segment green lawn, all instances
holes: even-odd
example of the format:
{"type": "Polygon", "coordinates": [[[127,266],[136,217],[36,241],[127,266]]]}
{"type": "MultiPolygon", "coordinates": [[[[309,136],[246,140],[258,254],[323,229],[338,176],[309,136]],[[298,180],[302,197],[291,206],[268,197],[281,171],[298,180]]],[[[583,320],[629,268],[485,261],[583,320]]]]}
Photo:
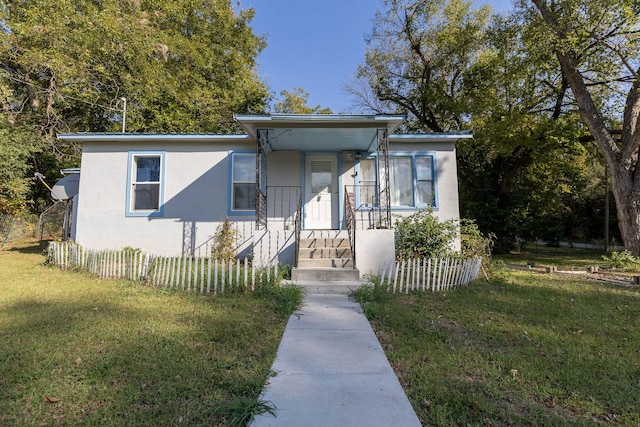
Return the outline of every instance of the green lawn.
{"type": "Polygon", "coordinates": [[[482,282],[444,293],[393,295],[375,290],[358,294],[365,310],[416,411],[424,424],[441,426],[586,425],[601,423],[634,426],[640,425],[640,289],[620,287],[556,275],[546,275],[520,270],[508,270],[496,267],[490,283],[482,282]]]}
{"type": "MultiPolygon", "coordinates": [[[[495,259],[506,263],[512,263],[525,265],[529,262],[533,262],[538,266],[555,266],[563,270],[581,270],[585,271],[589,266],[598,266],[602,268],[608,268],[610,263],[603,259],[604,251],[600,250],[571,248],[565,247],[550,247],[542,245],[536,245],[530,244],[523,247],[520,251],[496,256],[495,259]]],[[[630,272],[639,271],[637,267],[630,272]]]]}
{"type": "MultiPolygon", "coordinates": [[[[95,279],[81,273],[61,271],[45,266],[41,250],[32,243],[0,252],[0,425],[150,425],[227,425],[253,410],[258,395],[266,379],[292,304],[286,296],[235,295],[214,297],[147,287],[135,283],[95,279]]],[[[640,289],[495,267],[491,281],[443,293],[396,295],[377,291],[360,293],[362,304],[418,415],[426,425],[473,425],[588,425],[606,423],[637,426],[640,419],[640,289]]],[[[563,263],[559,256],[544,255],[551,266],[563,263]]],[[[588,266],[600,255],[582,261],[588,266]]]]}
{"type": "Polygon", "coordinates": [[[136,283],[95,279],[83,273],[61,271],[45,266],[41,249],[32,243],[0,252],[0,425],[93,425],[112,426],[135,425],[163,426],[174,425],[229,425],[233,419],[251,411],[268,375],[289,314],[277,309],[274,297],[252,295],[210,296],[150,288],[136,283]]]}

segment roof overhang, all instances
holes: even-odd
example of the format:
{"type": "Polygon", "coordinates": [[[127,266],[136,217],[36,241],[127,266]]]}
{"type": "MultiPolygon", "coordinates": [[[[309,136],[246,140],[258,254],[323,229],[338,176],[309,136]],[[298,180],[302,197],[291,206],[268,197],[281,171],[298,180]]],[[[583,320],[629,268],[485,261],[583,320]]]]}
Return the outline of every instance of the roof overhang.
{"type": "Polygon", "coordinates": [[[328,152],[335,152],[343,150],[351,150],[368,152],[374,151],[377,146],[379,131],[385,129],[388,135],[392,134],[406,119],[406,115],[360,115],[338,114],[271,114],[269,115],[234,115],[235,119],[252,138],[257,138],[258,130],[265,130],[267,134],[267,142],[270,149],[275,151],[286,150],[328,152]]]}
{"type": "Polygon", "coordinates": [[[472,139],[474,134],[470,131],[463,131],[459,132],[434,133],[424,134],[398,134],[390,135],[389,138],[390,143],[446,143],[444,142],[454,143],[460,139],[472,139]]]}
{"type": "Polygon", "coordinates": [[[265,130],[268,136],[267,142],[270,149],[276,151],[335,152],[346,150],[351,151],[372,152],[376,150],[380,131],[386,130],[390,143],[454,143],[460,139],[474,138],[470,131],[445,133],[415,134],[392,134],[407,118],[403,115],[356,115],[336,114],[324,115],[318,114],[308,115],[273,114],[269,115],[234,115],[235,118],[248,134],[191,134],[157,133],[95,133],[87,132],[65,133],[57,135],[60,140],[83,143],[88,142],[136,143],[144,142],[175,143],[206,143],[251,142],[256,140],[258,130],[265,130]]]}
{"type": "Polygon", "coordinates": [[[62,133],[57,135],[57,139],[73,142],[201,142],[205,143],[216,142],[239,141],[250,141],[252,138],[248,135],[230,135],[208,134],[173,134],[134,133],[102,133],[80,132],[62,133]]]}

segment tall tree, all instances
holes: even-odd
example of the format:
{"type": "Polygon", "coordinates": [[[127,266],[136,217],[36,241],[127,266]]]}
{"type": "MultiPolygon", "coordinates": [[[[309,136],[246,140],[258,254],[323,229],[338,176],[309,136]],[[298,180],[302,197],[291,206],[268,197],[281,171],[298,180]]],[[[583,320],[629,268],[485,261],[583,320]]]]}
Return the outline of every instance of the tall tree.
{"type": "Polygon", "coordinates": [[[571,182],[585,182],[588,167],[575,167],[584,164],[586,152],[579,140],[582,130],[572,107],[573,101],[557,64],[549,51],[531,51],[530,46],[532,34],[520,15],[512,14],[505,16],[494,16],[491,25],[484,35],[484,48],[467,73],[464,83],[469,106],[470,125],[474,132],[474,139],[461,142],[458,146],[462,212],[466,215],[475,215],[480,226],[495,233],[499,238],[496,243],[496,250],[507,250],[512,243],[521,238],[542,237],[555,240],[563,236],[564,225],[555,220],[551,221],[554,226],[542,226],[542,219],[549,220],[552,215],[565,209],[569,194],[581,190],[571,182]],[[556,174],[552,177],[547,172],[552,170],[556,174]],[[559,183],[570,183],[561,187],[559,183]],[[554,233],[547,232],[553,227],[554,233]]]}
{"type": "Polygon", "coordinates": [[[371,33],[367,40],[368,47],[364,64],[359,67],[358,76],[367,83],[351,85],[348,90],[366,103],[365,107],[377,112],[402,111],[409,115],[409,128],[419,130],[446,131],[464,128],[468,123],[468,103],[464,95],[463,79],[481,49],[490,12],[488,7],[473,11],[471,2],[460,0],[438,0],[434,1],[416,0],[384,0],[383,10],[376,15],[371,33]],[[367,86],[375,97],[367,96],[367,86]]]}
{"type": "MultiPolygon", "coordinates": [[[[537,23],[544,44],[553,50],[566,80],[574,95],[582,120],[589,129],[605,160],[611,174],[612,191],[616,202],[619,228],[625,245],[636,257],[640,255],[640,24],[640,4],[634,0],[531,0],[538,12],[537,16],[530,14],[533,24],[537,23]],[[615,139],[612,129],[616,122],[622,123],[621,138],[615,139]]],[[[524,10],[533,13],[531,7],[524,10]]]]}
{"type": "MultiPolygon", "coordinates": [[[[440,132],[468,128],[474,129],[474,139],[458,143],[458,158],[462,215],[475,218],[484,232],[494,232],[497,236],[496,247],[498,251],[506,250],[519,238],[530,234],[532,202],[546,200],[553,191],[550,185],[532,189],[539,197],[532,197],[525,172],[536,162],[558,162],[566,157],[557,152],[576,143],[577,128],[575,119],[567,116],[564,105],[570,102],[560,71],[548,52],[533,57],[528,54],[521,27],[523,21],[516,15],[490,18],[490,9],[474,10],[471,2],[460,0],[439,1],[411,0],[384,1],[386,9],[377,15],[364,64],[359,69],[360,79],[350,86],[351,92],[361,100],[362,106],[377,112],[407,112],[412,120],[408,130],[440,132]]],[[[578,146],[571,152],[580,153],[578,146]]]]}
{"type": "MultiPolygon", "coordinates": [[[[61,145],[55,138],[55,133],[71,131],[120,131],[123,111],[122,97],[127,99],[126,130],[132,132],[219,132],[233,128],[232,113],[263,112],[268,98],[267,88],[255,71],[255,59],[264,46],[264,40],[253,34],[249,24],[254,15],[252,9],[235,12],[229,0],[28,0],[2,2],[0,8],[0,88],[3,122],[29,129],[35,136],[40,155],[32,157],[34,168],[44,168],[43,159],[67,159],[78,162],[79,147],[61,145]]],[[[0,133],[0,144],[9,145],[19,140],[0,133]]]]}
{"type": "Polygon", "coordinates": [[[68,130],[106,131],[119,129],[117,121],[121,108],[120,97],[128,98],[127,129],[131,131],[218,131],[223,123],[229,123],[233,112],[262,111],[267,94],[265,86],[255,74],[255,59],[265,43],[253,34],[248,24],[254,14],[252,10],[241,11],[237,16],[228,0],[151,0],[142,2],[138,0],[32,0],[7,3],[3,18],[3,41],[0,53],[4,79],[9,81],[15,92],[16,100],[35,116],[36,123],[46,135],[68,130]]]}

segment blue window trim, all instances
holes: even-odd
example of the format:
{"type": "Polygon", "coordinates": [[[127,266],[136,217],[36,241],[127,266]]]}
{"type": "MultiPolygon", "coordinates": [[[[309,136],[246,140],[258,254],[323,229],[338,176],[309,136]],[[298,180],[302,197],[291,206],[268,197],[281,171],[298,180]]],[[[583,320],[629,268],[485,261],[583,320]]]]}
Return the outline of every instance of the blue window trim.
{"type": "Polygon", "coordinates": [[[165,182],[166,160],[166,151],[148,150],[141,151],[129,151],[128,154],[127,181],[126,198],[125,207],[126,205],[125,217],[160,217],[164,216],[164,194],[165,182]],[[132,209],[132,193],[134,158],[139,156],[160,156],[160,186],[159,193],[158,210],[143,210],[137,211],[132,209]]]}
{"type": "Polygon", "coordinates": [[[230,216],[244,216],[255,215],[256,213],[255,209],[249,210],[233,210],[233,159],[236,154],[251,154],[256,155],[256,150],[229,150],[228,155],[228,193],[227,214],[230,216]]]}
{"type": "MultiPolygon", "coordinates": [[[[399,206],[391,206],[391,211],[424,210],[430,208],[435,211],[439,210],[438,172],[437,171],[436,152],[430,151],[426,152],[390,152],[388,157],[410,157],[412,160],[412,165],[413,201],[418,200],[417,173],[416,158],[421,158],[430,157],[432,163],[433,205],[426,204],[422,203],[411,206],[407,205],[399,206]]],[[[376,163],[376,182],[380,182],[380,167],[377,153],[373,152],[363,157],[363,159],[374,159],[376,163]]],[[[356,166],[356,171],[361,177],[360,163],[358,162],[356,166]]],[[[360,200],[359,187],[357,187],[356,200],[360,200]]],[[[365,207],[370,205],[361,205],[365,207]]]]}

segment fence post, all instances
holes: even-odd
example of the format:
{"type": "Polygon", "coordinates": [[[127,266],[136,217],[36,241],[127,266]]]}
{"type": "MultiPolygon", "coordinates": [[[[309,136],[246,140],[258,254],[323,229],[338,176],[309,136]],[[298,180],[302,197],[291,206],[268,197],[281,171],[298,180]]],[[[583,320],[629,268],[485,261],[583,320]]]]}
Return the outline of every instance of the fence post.
{"type": "Polygon", "coordinates": [[[12,230],[14,219],[12,216],[11,219],[10,218],[8,229],[1,246],[0,247],[4,247],[10,236],[12,230]]]}
{"type": "Polygon", "coordinates": [[[394,294],[396,292],[398,275],[400,263],[401,262],[397,261],[395,262],[394,275],[393,290],[394,294]]]}
{"type": "MultiPolygon", "coordinates": [[[[210,257],[208,257],[204,259],[208,260],[207,261],[207,294],[209,294],[211,289],[211,266],[213,259],[210,257]]],[[[210,252],[211,251],[207,252],[210,253],[210,252]]]]}
{"type": "Polygon", "coordinates": [[[214,262],[214,295],[218,294],[217,293],[218,281],[218,259],[215,259],[214,262]]]}
{"type": "MultiPolygon", "coordinates": [[[[191,282],[193,262],[193,258],[190,256],[189,255],[188,262],[188,267],[187,286],[187,290],[191,290],[191,282]]],[[[186,265],[186,260],[185,262],[185,267],[186,265]]]]}
{"type": "Polygon", "coordinates": [[[246,256],[244,259],[244,285],[245,289],[247,288],[249,284],[248,277],[248,260],[246,256]]]}
{"type": "Polygon", "coordinates": [[[144,281],[148,280],[149,276],[150,276],[149,272],[151,256],[148,252],[145,257],[144,266],[143,264],[142,280],[144,281]]]}
{"type": "Polygon", "coordinates": [[[240,260],[238,259],[236,259],[236,287],[240,287],[241,283],[240,282],[240,260]]]}

